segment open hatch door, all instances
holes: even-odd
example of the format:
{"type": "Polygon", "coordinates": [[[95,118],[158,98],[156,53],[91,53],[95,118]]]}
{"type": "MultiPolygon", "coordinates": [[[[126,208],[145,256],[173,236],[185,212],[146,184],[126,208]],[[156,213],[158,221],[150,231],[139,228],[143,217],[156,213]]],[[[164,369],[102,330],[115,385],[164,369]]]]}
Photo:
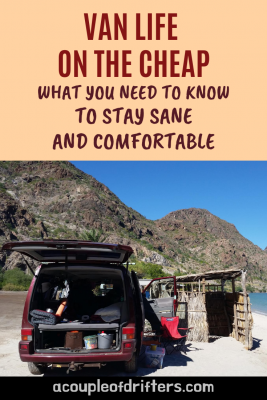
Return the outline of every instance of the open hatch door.
{"type": "Polygon", "coordinates": [[[52,240],[21,242],[11,242],[5,243],[2,247],[1,251],[15,251],[41,262],[64,262],[66,261],[71,262],[88,263],[92,262],[111,263],[125,263],[133,252],[132,247],[116,244],[97,243],[88,241],[64,240],[52,240]]]}

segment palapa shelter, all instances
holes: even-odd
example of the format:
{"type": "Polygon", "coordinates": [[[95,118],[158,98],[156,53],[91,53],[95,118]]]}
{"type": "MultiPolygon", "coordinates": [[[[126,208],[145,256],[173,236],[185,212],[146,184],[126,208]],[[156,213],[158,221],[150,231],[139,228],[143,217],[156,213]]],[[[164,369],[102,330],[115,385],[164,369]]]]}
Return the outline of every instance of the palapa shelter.
{"type": "Polygon", "coordinates": [[[182,326],[192,326],[193,328],[188,335],[188,340],[208,342],[210,336],[230,336],[243,343],[246,349],[251,349],[252,345],[252,327],[253,321],[249,296],[246,291],[246,271],[241,269],[229,269],[227,270],[213,271],[176,277],[176,289],[178,304],[178,309],[177,313],[180,317],[182,326]],[[235,292],[235,278],[241,277],[242,292],[235,292]],[[225,292],[225,281],[230,279],[232,286],[232,292],[225,292]],[[220,283],[213,283],[219,280],[220,283]]]}

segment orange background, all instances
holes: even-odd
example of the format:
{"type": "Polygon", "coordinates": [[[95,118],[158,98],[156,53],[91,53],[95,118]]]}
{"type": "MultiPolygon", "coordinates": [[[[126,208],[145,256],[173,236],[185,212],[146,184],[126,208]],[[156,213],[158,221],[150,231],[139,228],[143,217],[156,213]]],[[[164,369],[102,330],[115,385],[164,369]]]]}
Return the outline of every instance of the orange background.
{"type": "MultiPolygon", "coordinates": [[[[82,0],[75,2],[67,0],[25,1],[15,1],[3,3],[0,24],[2,42],[1,81],[1,136],[0,159],[5,160],[267,160],[266,147],[267,143],[265,117],[267,85],[266,74],[267,67],[266,46],[266,1],[229,1],[217,2],[213,0],[191,1],[111,1],[90,2],[82,0]],[[93,138],[95,134],[131,134],[139,132],[152,135],[156,133],[202,134],[206,137],[209,133],[214,134],[214,149],[175,150],[171,148],[143,150],[138,143],[138,150],[117,150],[93,149],[93,138]],[[208,50],[211,62],[203,70],[203,78],[154,78],[141,78],[139,71],[139,55],[142,50],[149,50],[153,53],[156,50],[180,50],[180,56],[176,58],[182,63],[184,50],[191,50],[195,61],[197,50],[208,50]],[[177,41],[167,41],[167,29],[162,30],[162,39],[158,41],[135,41],[135,14],[140,12],[145,33],[147,13],[177,13],[178,17],[173,20],[179,26],[173,31],[178,37],[177,41]],[[96,50],[131,50],[132,78],[96,78],[96,50]],[[77,51],[87,50],[88,58],[87,78],[81,76],[64,78],[60,77],[58,71],[58,55],[61,50],[77,51]],[[128,40],[97,41],[101,12],[109,13],[111,31],[113,35],[113,14],[127,12],[128,30],[128,40]],[[103,109],[116,107],[145,108],[145,121],[141,126],[121,123],[103,124],[101,116],[103,109]],[[148,121],[151,108],[175,108],[192,108],[192,123],[153,125],[148,121]],[[185,100],[185,92],[188,85],[230,86],[229,99],[213,99],[185,100]],[[154,100],[121,100],[118,96],[120,85],[155,85],[159,91],[154,100]],[[79,99],[38,99],[38,86],[68,86],[81,85],[79,99]],[[88,145],[80,150],[76,146],[72,149],[52,150],[55,134],[84,133],[88,138],[88,145]],[[87,101],[84,94],[86,85],[115,86],[115,100],[97,100],[87,101]],[[80,107],[95,108],[98,116],[96,125],[78,124],[78,113],[73,110],[80,107]],[[96,24],[95,39],[88,42],[83,13],[88,13],[90,18],[94,12],[98,14],[96,24]],[[165,100],[161,87],[165,85],[180,86],[182,93],[180,100],[165,100]]],[[[177,69],[181,74],[181,65],[177,69]]]]}

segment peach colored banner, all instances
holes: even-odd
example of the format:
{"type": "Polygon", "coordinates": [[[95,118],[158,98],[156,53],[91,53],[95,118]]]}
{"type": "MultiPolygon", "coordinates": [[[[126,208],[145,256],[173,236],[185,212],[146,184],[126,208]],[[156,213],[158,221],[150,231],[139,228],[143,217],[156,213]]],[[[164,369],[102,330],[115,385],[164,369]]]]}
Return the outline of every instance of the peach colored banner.
{"type": "Polygon", "coordinates": [[[0,159],[7,160],[267,160],[265,115],[267,86],[266,23],[267,4],[265,0],[251,1],[217,1],[211,0],[173,1],[83,1],[74,2],[69,0],[23,1],[16,0],[2,4],[1,23],[2,52],[1,71],[1,136],[0,159]]]}

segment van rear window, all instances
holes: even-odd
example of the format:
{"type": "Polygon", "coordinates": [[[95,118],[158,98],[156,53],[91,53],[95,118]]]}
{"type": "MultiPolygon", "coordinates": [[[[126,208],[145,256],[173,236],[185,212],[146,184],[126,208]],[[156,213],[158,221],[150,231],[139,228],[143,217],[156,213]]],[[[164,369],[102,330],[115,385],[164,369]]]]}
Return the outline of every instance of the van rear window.
{"type": "MultiPolygon", "coordinates": [[[[97,251],[81,252],[83,251],[72,252],[68,251],[67,254],[68,258],[73,258],[77,260],[86,260],[91,258],[110,259],[120,259],[121,255],[121,253],[111,252],[103,252],[97,251]]],[[[35,252],[41,257],[54,259],[55,258],[65,258],[66,254],[66,252],[65,251],[57,250],[40,250],[35,252]]]]}

